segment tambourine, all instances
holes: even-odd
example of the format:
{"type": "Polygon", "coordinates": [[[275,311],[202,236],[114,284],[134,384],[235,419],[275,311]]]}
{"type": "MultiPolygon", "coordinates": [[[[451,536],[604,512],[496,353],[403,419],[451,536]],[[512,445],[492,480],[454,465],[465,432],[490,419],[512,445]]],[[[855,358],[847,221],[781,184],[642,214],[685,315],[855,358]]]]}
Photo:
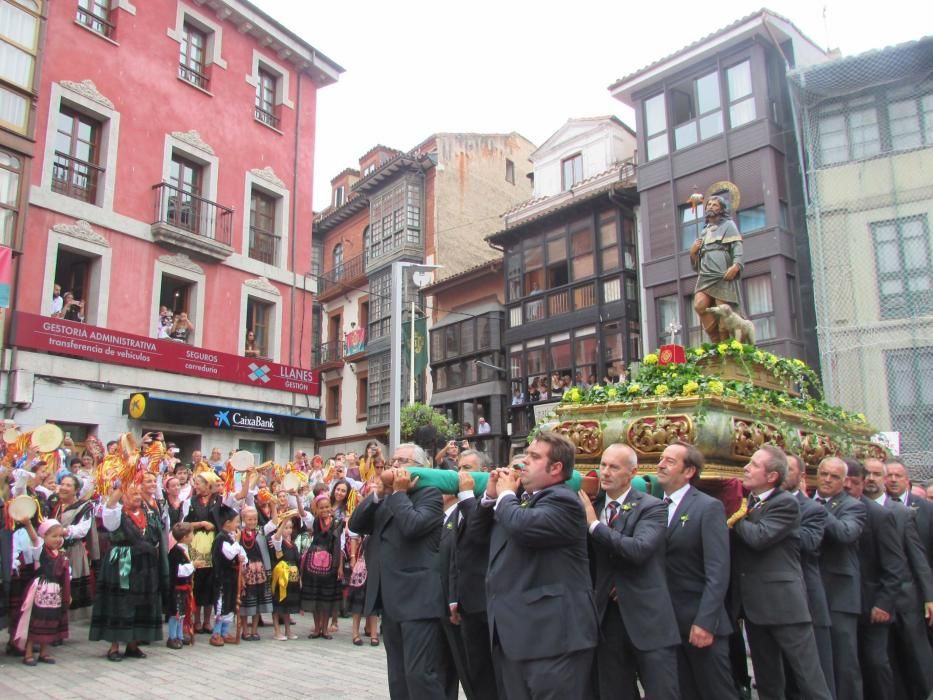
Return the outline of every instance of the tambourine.
{"type": "Polygon", "coordinates": [[[38,506],[35,498],[27,495],[23,495],[15,498],[7,504],[8,512],[14,521],[20,521],[26,518],[30,519],[36,514],[38,506]]]}
{"type": "Polygon", "coordinates": [[[241,450],[236,452],[230,457],[229,461],[235,471],[240,472],[247,471],[250,467],[254,466],[254,455],[249,451],[245,450],[241,450]]]}
{"type": "Polygon", "coordinates": [[[64,433],[60,427],[54,424],[47,423],[38,427],[32,432],[31,439],[31,444],[41,453],[48,453],[58,449],[61,446],[64,439],[64,433]]]}
{"type": "Polygon", "coordinates": [[[282,481],[282,487],[287,491],[296,491],[302,487],[303,483],[298,472],[287,472],[282,481]]]}

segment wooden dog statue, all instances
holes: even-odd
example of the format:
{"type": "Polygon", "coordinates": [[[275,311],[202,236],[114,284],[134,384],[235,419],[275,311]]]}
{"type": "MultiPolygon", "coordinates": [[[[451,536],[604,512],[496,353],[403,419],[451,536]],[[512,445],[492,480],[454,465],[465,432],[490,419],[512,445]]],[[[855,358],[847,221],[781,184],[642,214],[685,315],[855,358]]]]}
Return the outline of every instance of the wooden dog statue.
{"type": "Polygon", "coordinates": [[[720,330],[724,332],[724,337],[731,337],[741,342],[755,345],[755,331],[753,322],[740,316],[729,304],[720,304],[720,305],[708,307],[708,311],[714,315],[719,319],[720,330]]]}

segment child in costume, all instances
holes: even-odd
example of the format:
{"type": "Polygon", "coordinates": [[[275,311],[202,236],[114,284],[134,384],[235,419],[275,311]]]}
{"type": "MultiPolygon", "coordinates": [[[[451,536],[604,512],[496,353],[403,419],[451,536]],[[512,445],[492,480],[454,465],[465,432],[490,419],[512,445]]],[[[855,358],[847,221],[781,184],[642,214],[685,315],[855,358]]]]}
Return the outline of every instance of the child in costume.
{"type": "Polygon", "coordinates": [[[243,624],[242,640],[247,641],[260,641],[257,631],[259,621],[262,613],[272,613],[271,572],[271,560],[267,539],[259,529],[259,520],[257,508],[247,506],[240,511],[243,525],[240,543],[246,553],[247,560],[243,574],[243,591],[241,599],[240,614],[243,624]]]}
{"type": "Polygon", "coordinates": [[[38,533],[42,541],[36,576],[27,592],[23,604],[23,613],[19,620],[15,636],[16,641],[25,639],[23,664],[35,667],[38,662],[54,664],[56,659],[49,656],[49,643],[64,641],[68,635],[68,609],[70,605],[70,570],[67,556],[62,552],[65,530],[57,520],[47,519],[40,524],[38,533]],[[38,661],[33,655],[33,643],[38,643],[40,647],[38,661]]]}
{"type": "Polygon", "coordinates": [[[315,516],[312,526],[312,535],[310,547],[301,557],[301,598],[303,611],[314,613],[314,627],[308,638],[333,639],[327,627],[329,618],[337,610],[341,596],[341,587],[339,582],[342,577],[343,563],[341,540],[344,521],[334,518],[330,498],[325,494],[321,494],[314,500],[315,516]]]}
{"type": "Polygon", "coordinates": [[[270,541],[274,549],[277,562],[272,571],[273,616],[274,638],[278,641],[294,640],[298,637],[291,632],[290,615],[299,612],[300,606],[301,588],[299,570],[299,551],[294,541],[295,526],[292,518],[284,518],[270,541]],[[280,623],[284,625],[284,633],[280,633],[280,623]]]}
{"type": "Polygon", "coordinates": [[[212,552],[213,576],[213,586],[215,605],[215,621],[210,642],[211,646],[222,646],[226,643],[238,643],[236,624],[236,611],[239,594],[239,582],[240,566],[246,562],[247,556],[239,542],[239,512],[223,504],[220,509],[221,529],[214,541],[212,552]]]}
{"type": "Polygon", "coordinates": [[[168,631],[167,646],[172,649],[181,649],[187,636],[189,643],[193,641],[194,630],[193,625],[194,602],[192,586],[194,571],[204,563],[191,561],[188,549],[193,538],[193,528],[190,522],[178,522],[172,528],[172,536],[176,543],[168,554],[170,584],[168,631]]]}

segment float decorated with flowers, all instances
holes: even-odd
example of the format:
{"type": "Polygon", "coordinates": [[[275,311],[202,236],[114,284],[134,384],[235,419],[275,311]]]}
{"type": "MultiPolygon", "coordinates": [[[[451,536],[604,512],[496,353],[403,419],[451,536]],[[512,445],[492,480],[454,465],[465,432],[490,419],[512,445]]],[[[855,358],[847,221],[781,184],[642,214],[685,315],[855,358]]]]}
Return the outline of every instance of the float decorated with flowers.
{"type": "Polygon", "coordinates": [[[751,455],[763,444],[772,444],[801,457],[812,475],[822,458],[832,455],[886,458],[884,448],[871,442],[873,431],[861,413],[852,413],[822,401],[818,375],[801,360],[780,357],[749,344],[732,339],[687,349],[667,344],[657,353],[646,355],[637,374],[625,382],[566,390],[560,404],[536,429],[560,432],[572,440],[578,449],[577,468],[585,471],[597,467],[603,450],[612,443],[626,443],[634,449],[642,466],[654,467],[665,447],[679,439],[696,445],[706,457],[703,479],[726,479],[740,476],[751,455]]]}

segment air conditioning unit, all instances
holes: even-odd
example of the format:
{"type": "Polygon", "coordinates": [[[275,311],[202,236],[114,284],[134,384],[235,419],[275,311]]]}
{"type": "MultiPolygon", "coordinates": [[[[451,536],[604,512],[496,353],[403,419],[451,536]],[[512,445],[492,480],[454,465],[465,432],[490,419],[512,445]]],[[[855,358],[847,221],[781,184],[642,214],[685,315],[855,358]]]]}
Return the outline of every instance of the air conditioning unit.
{"type": "Polygon", "coordinates": [[[32,404],[34,396],[34,373],[27,370],[20,369],[11,372],[12,392],[12,403],[17,404],[32,404]]]}

